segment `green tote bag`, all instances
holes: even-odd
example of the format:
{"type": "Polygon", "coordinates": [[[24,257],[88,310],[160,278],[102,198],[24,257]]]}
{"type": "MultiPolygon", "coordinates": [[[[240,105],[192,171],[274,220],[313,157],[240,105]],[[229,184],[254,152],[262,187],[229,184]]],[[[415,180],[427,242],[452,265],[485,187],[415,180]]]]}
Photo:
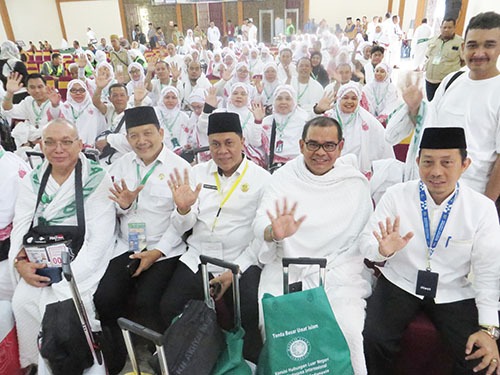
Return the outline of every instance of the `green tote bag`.
{"type": "Polygon", "coordinates": [[[313,375],[349,375],[354,374],[351,363],[348,345],[334,315],[323,287],[318,287],[307,290],[275,297],[269,294],[265,294],[262,300],[265,321],[266,341],[259,359],[257,375],[298,375],[302,374],[313,375]]]}

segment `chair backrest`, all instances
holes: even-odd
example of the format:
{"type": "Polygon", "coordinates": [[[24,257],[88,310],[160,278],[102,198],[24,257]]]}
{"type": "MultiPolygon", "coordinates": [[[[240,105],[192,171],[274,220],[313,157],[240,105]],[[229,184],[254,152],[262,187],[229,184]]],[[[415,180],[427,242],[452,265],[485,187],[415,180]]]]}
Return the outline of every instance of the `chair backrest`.
{"type": "Polygon", "coordinates": [[[66,101],[67,95],[68,83],[72,80],[72,76],[68,76],[64,75],[66,76],[61,76],[58,81],[58,85],[57,87],[63,101],[66,101]]]}

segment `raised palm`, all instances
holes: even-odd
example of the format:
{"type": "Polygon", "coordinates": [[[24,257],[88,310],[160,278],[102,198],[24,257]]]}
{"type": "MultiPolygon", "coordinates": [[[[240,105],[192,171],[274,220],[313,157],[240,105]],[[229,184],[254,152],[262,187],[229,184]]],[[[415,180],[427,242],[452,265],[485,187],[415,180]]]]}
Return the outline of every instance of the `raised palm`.
{"type": "Polygon", "coordinates": [[[189,173],[187,169],[184,170],[184,178],[182,178],[178,169],[174,169],[174,173],[170,174],[170,178],[168,183],[171,190],[174,201],[177,207],[180,212],[184,212],[188,211],[198,198],[199,194],[201,190],[201,184],[198,184],[194,191],[191,187],[189,183],[189,173]]]}
{"type": "Polygon", "coordinates": [[[295,234],[304,220],[307,219],[305,215],[296,220],[294,216],[297,206],[297,201],[292,205],[291,209],[288,209],[288,203],[285,197],[283,200],[283,208],[281,208],[278,200],[275,204],[276,212],[276,216],[273,216],[269,210],[267,210],[267,214],[271,222],[273,235],[274,239],[280,241],[295,234]]]}
{"type": "Polygon", "coordinates": [[[388,257],[399,251],[405,247],[413,236],[414,235],[412,232],[408,232],[403,238],[399,233],[400,225],[400,219],[398,215],[393,222],[392,224],[390,218],[386,218],[385,227],[383,222],[378,222],[380,233],[373,231],[373,234],[377,240],[379,244],[379,251],[382,256],[388,257]]]}

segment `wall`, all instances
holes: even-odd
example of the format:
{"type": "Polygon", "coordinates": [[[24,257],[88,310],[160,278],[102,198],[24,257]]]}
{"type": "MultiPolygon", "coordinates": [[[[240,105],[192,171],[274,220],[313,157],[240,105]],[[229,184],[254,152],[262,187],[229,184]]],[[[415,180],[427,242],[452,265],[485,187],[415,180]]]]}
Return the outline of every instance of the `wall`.
{"type": "Polygon", "coordinates": [[[55,0],[5,0],[13,30],[14,35],[16,40],[24,40],[27,46],[29,39],[35,43],[39,40],[48,40],[54,48],[60,48],[62,37],[62,33],[60,29],[58,16],[56,7],[55,0]]]}
{"type": "Polygon", "coordinates": [[[376,15],[384,16],[387,10],[388,0],[351,1],[314,0],[310,0],[310,18],[314,18],[317,23],[324,18],[330,26],[334,26],[338,22],[344,29],[346,21],[346,18],[350,16],[354,19],[360,18],[364,15],[367,15],[369,21],[376,15]]]}
{"type": "Polygon", "coordinates": [[[0,41],[3,41],[7,39],[7,37],[4,26],[3,27],[3,22],[0,27],[0,41]]]}
{"type": "Polygon", "coordinates": [[[98,1],[90,1],[62,2],[60,6],[69,45],[74,39],[79,40],[81,47],[86,46],[88,39],[86,33],[89,26],[96,34],[97,38],[104,37],[109,41],[109,35],[114,34],[122,35],[122,31],[118,0],[100,0],[98,1]]]}

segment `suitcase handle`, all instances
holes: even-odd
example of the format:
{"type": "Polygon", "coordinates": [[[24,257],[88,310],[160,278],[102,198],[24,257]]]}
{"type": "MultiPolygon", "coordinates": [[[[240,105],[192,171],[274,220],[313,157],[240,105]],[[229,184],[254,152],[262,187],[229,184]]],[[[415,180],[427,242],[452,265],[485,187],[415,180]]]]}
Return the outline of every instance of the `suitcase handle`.
{"type": "Polygon", "coordinates": [[[320,268],[325,268],[327,263],[327,259],[325,258],[314,258],[304,257],[300,257],[298,258],[283,258],[282,261],[283,267],[287,267],[292,264],[303,265],[316,265],[316,264],[320,266],[320,268]]]}
{"type": "Polygon", "coordinates": [[[163,336],[159,333],[132,321],[125,318],[121,317],[116,321],[121,329],[129,331],[154,343],[157,347],[162,345],[162,338],[163,336]]]}
{"type": "Polygon", "coordinates": [[[169,375],[169,374],[165,351],[163,345],[163,335],[130,320],[122,317],[119,317],[117,322],[122,331],[128,354],[130,359],[134,374],[141,374],[141,372],[132,341],[130,333],[132,333],[153,342],[156,347],[162,375],[169,375]]]}
{"type": "Polygon", "coordinates": [[[297,257],[299,258],[282,258],[283,274],[283,293],[288,295],[289,291],[289,273],[288,269],[290,265],[319,265],[320,269],[319,276],[319,285],[324,287],[325,283],[327,259],[324,258],[297,257]]]}
{"type": "Polygon", "coordinates": [[[212,264],[227,269],[231,270],[233,276],[232,289],[234,321],[234,325],[238,330],[241,326],[241,305],[240,301],[239,278],[240,267],[236,264],[227,262],[217,258],[207,257],[209,256],[200,255],[205,301],[210,308],[216,309],[210,294],[209,278],[207,264],[212,264]]]}
{"type": "Polygon", "coordinates": [[[200,255],[200,260],[202,265],[212,264],[220,267],[223,268],[231,270],[233,274],[234,275],[239,273],[239,265],[238,265],[224,261],[220,259],[215,258],[206,256],[204,255],[200,255]]]}

